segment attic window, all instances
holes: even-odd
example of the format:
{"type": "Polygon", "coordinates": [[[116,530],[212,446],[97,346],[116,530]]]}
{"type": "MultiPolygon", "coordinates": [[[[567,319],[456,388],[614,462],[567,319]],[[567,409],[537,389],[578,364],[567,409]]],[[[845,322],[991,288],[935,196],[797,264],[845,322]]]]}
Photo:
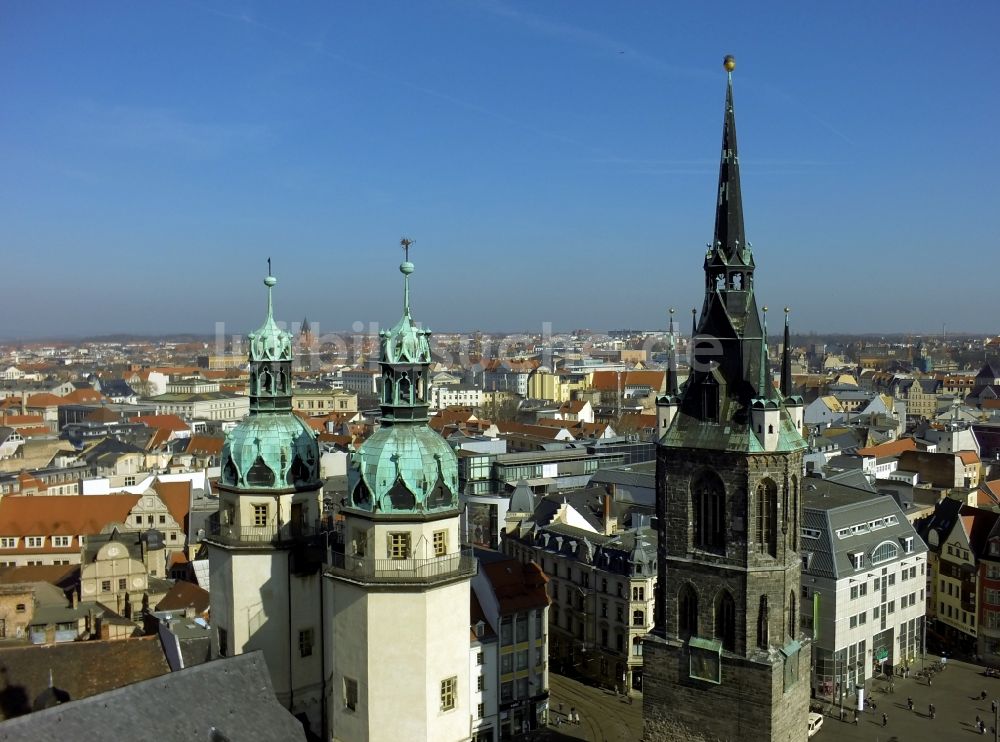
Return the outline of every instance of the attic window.
{"type": "Polygon", "coordinates": [[[818,539],[821,535],[821,531],[817,529],[809,528],[804,528],[800,530],[802,538],[818,539]]]}
{"type": "Polygon", "coordinates": [[[850,555],[853,563],[854,569],[859,570],[863,568],[864,556],[863,552],[857,552],[850,555]]]}

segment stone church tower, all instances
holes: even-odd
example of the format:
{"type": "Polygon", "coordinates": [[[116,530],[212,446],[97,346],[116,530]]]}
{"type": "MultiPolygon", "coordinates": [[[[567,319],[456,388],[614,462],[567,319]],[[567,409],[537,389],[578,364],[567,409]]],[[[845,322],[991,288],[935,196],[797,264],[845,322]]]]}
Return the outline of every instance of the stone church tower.
{"type": "Polygon", "coordinates": [[[657,456],[658,577],[654,631],[644,643],[644,737],[647,742],[706,740],[805,742],[807,735],[810,647],[799,631],[800,559],[799,555],[800,495],[803,450],[801,401],[791,396],[787,341],[782,366],[782,390],[775,390],[768,367],[765,308],[762,322],[755,290],[755,261],[744,231],[732,86],[733,59],[726,57],[728,79],[714,239],[704,258],[705,294],[694,342],[691,376],[680,391],[672,380],[666,396],[658,400],[659,442],[657,456]]]}
{"type": "Polygon", "coordinates": [[[250,414],[228,434],[222,452],[218,511],[204,540],[209,554],[213,659],[262,649],[278,701],[318,732],[323,728],[320,583],[323,554],[316,544],[322,497],[316,434],[291,411],[292,337],[274,322],[271,294],[277,280],[270,274],[263,280],[268,289],[267,316],[261,328],[248,336],[250,414]]]}
{"type": "Polygon", "coordinates": [[[348,494],[343,509],[343,540],[336,549],[326,575],[333,588],[327,591],[327,615],[332,625],[328,667],[333,677],[329,701],[334,741],[430,740],[453,742],[470,739],[470,581],[477,567],[470,550],[462,550],[459,535],[458,471],[456,455],[446,441],[427,424],[431,332],[415,324],[409,310],[409,278],[415,268],[408,258],[399,266],[404,278],[403,316],[391,330],[380,333],[381,413],[379,429],[355,452],[348,471],[348,494]]]}

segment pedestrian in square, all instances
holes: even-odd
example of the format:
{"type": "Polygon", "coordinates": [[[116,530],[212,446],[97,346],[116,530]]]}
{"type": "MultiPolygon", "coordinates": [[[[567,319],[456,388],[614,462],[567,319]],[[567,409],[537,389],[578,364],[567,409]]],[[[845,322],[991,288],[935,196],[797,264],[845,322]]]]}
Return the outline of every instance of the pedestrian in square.
{"type": "Polygon", "coordinates": [[[907,697],[907,702],[908,710],[913,711],[913,702],[912,697],[907,697]]]}
{"type": "Polygon", "coordinates": [[[887,724],[887,715],[884,711],[882,714],[882,725],[884,728],[887,724]]]}

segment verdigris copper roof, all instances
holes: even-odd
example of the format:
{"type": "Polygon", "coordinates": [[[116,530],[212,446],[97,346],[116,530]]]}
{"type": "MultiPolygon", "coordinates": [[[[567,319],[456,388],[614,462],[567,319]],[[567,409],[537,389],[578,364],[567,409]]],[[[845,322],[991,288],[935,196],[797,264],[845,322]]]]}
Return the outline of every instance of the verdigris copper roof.
{"type": "Polygon", "coordinates": [[[227,435],[222,452],[221,485],[244,489],[282,489],[319,486],[319,453],[315,432],[290,410],[292,348],[290,334],[280,329],[273,318],[272,290],[278,280],[269,275],[263,280],[268,290],[267,317],[261,328],[249,335],[250,389],[250,414],[227,435]]]}
{"type": "Polygon", "coordinates": [[[315,433],[293,413],[258,413],[247,418],[234,428],[227,437],[222,456],[223,463],[222,483],[230,486],[252,488],[284,488],[318,481],[318,449],[315,433]]]}
{"type": "MultiPolygon", "coordinates": [[[[358,510],[387,515],[422,514],[455,510],[458,505],[458,477],[457,456],[445,439],[428,425],[426,396],[429,385],[430,348],[429,343],[430,331],[416,326],[410,314],[408,281],[415,268],[407,258],[399,267],[404,279],[403,317],[392,329],[381,334],[381,410],[380,427],[353,455],[349,475],[350,506],[358,510]]],[[[404,240],[402,244],[407,253],[411,242],[404,240]]]]}
{"type": "Polygon", "coordinates": [[[395,425],[381,428],[368,438],[354,457],[354,465],[360,480],[355,486],[354,506],[376,512],[431,511],[455,508],[458,486],[458,471],[455,453],[440,435],[425,425],[395,425]],[[406,492],[398,490],[400,484],[406,492]]]}
{"type": "Polygon", "coordinates": [[[263,280],[268,289],[268,297],[267,314],[264,324],[257,330],[248,335],[250,350],[250,361],[265,361],[292,360],[292,339],[291,334],[279,328],[273,317],[272,298],[272,290],[278,279],[270,275],[263,280]]]}

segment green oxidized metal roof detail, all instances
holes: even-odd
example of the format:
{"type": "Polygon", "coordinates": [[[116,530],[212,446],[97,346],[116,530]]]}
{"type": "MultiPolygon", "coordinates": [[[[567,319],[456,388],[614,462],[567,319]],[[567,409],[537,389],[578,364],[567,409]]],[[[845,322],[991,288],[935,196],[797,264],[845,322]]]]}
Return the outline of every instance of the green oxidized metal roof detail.
{"type": "Polygon", "coordinates": [[[353,458],[353,467],[358,474],[353,489],[352,505],[360,509],[381,513],[418,512],[432,512],[457,508],[458,478],[457,458],[453,450],[439,434],[425,425],[395,425],[381,428],[367,440],[353,458]]]}
{"type": "MultiPolygon", "coordinates": [[[[410,317],[408,280],[415,267],[406,259],[399,268],[404,276],[404,297],[403,316],[391,330],[382,333],[381,359],[383,389],[388,391],[382,406],[381,426],[353,455],[349,472],[350,505],[357,509],[380,514],[432,513],[453,510],[458,507],[458,474],[457,457],[449,444],[426,424],[426,395],[428,370],[431,360],[428,330],[418,328],[410,317]]],[[[404,249],[408,250],[410,241],[403,240],[404,249]]]]}
{"type": "Polygon", "coordinates": [[[247,418],[234,428],[227,436],[222,455],[223,466],[221,478],[223,484],[234,487],[258,489],[284,489],[298,485],[312,485],[319,481],[319,456],[315,433],[293,413],[262,413],[247,418]]]}
{"type": "MultiPolygon", "coordinates": [[[[267,490],[284,490],[294,487],[315,487],[319,485],[319,452],[315,432],[286,407],[275,409],[261,403],[263,393],[270,404],[274,404],[275,390],[270,387],[262,392],[260,386],[251,384],[251,413],[227,434],[222,453],[221,484],[238,489],[267,490]]],[[[291,372],[291,336],[279,328],[273,319],[272,290],[277,281],[269,274],[264,282],[268,290],[267,318],[260,329],[249,335],[251,379],[280,378],[287,381],[291,372]]]]}
{"type": "Polygon", "coordinates": [[[268,297],[267,316],[265,322],[258,330],[249,334],[249,359],[251,363],[256,362],[286,360],[292,360],[292,338],[291,334],[281,329],[274,320],[272,304],[272,290],[278,279],[270,275],[263,280],[268,289],[268,297]]]}
{"type": "Polygon", "coordinates": [[[414,270],[414,264],[405,260],[399,267],[404,276],[404,306],[403,315],[397,324],[389,330],[381,332],[381,358],[384,363],[431,363],[431,353],[429,344],[430,330],[417,327],[410,316],[408,279],[414,270]]]}

